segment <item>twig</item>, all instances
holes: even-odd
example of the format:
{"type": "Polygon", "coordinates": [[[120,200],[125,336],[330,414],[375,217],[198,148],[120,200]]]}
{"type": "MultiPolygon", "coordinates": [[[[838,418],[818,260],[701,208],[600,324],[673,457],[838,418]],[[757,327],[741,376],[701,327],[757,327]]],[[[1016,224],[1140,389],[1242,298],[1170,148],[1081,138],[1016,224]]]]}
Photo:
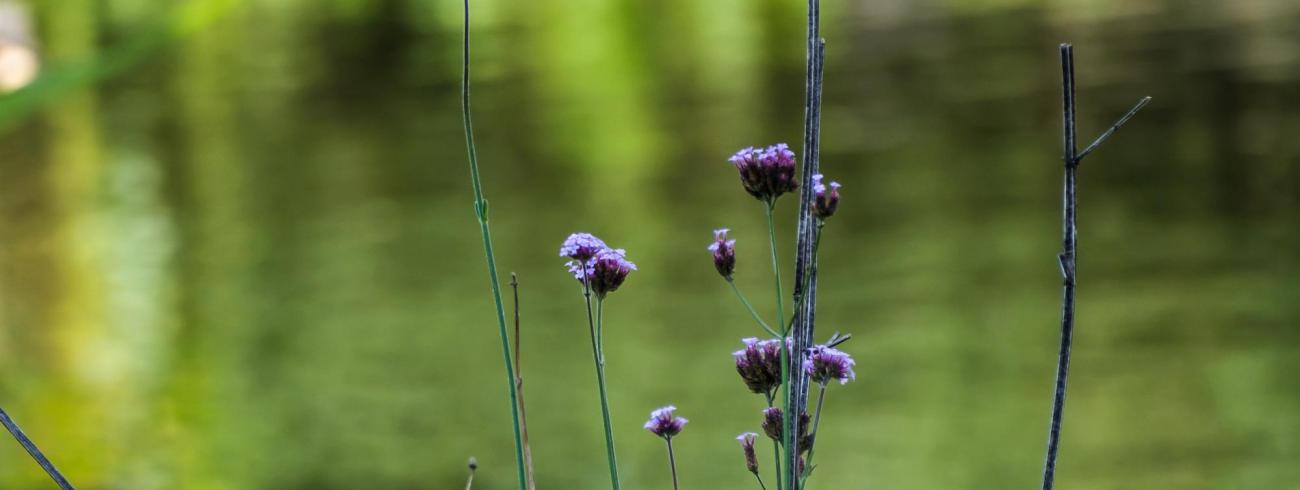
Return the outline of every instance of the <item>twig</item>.
{"type": "Polygon", "coordinates": [[[1063,281],[1060,347],[1058,353],[1053,404],[1043,475],[1042,490],[1052,490],[1054,483],[1054,478],[1059,449],[1061,428],[1065,399],[1074,323],[1077,262],[1077,169],[1081,159],[1110,137],[1122,125],[1150,101],[1150,97],[1144,98],[1081,153],[1076,153],[1075,94],[1073,47],[1063,43],[1060,47],[1063,83],[1064,168],[1065,172],[1063,195],[1063,251],[1057,256],[1063,281]]]}
{"type": "Polygon", "coordinates": [[[520,490],[526,490],[526,479],[519,409],[520,405],[516,385],[516,378],[510,350],[505,314],[488,221],[488,202],[484,196],[473,137],[470,101],[470,15],[469,0],[464,0],[462,100],[463,120],[472,184],[475,200],[474,204],[476,216],[479,221],[487,266],[497,317],[511,407],[512,420],[517,466],[518,486],[520,490]]]}
{"type": "MultiPolygon", "coordinates": [[[[809,0],[808,5],[805,116],[803,148],[804,162],[801,177],[800,207],[798,217],[795,278],[796,320],[793,327],[794,351],[799,354],[790,359],[790,382],[793,395],[790,405],[799,410],[806,406],[808,393],[807,378],[798,367],[801,363],[801,357],[811,341],[815,329],[816,263],[814,248],[816,229],[815,221],[811,214],[812,176],[819,173],[820,112],[825,42],[820,36],[820,0],[809,0]]],[[[785,454],[788,471],[785,480],[788,490],[799,490],[798,465],[799,453],[797,437],[792,437],[785,454]]],[[[798,412],[787,410],[785,434],[794,434],[798,412]]]]}
{"type": "Polygon", "coordinates": [[[521,432],[528,490],[536,490],[533,463],[529,441],[523,377],[522,376],[520,320],[520,305],[517,275],[512,271],[511,276],[511,285],[513,296],[514,332],[514,351],[516,371],[516,387],[519,398],[519,407],[521,427],[521,432]]]}
{"type": "Polygon", "coordinates": [[[26,435],[12,418],[0,407],[0,421],[16,440],[56,483],[62,490],[75,490],[72,485],[57,469],[53,464],[40,450],[30,438],[26,435]]]}
{"type": "Polygon", "coordinates": [[[1131,109],[1115,123],[1098,137],[1093,142],[1077,155],[1076,160],[1081,161],[1093,151],[1102,143],[1108,139],[1123,125],[1140,110],[1150,102],[1152,98],[1149,96],[1144,97],[1131,109]]]}

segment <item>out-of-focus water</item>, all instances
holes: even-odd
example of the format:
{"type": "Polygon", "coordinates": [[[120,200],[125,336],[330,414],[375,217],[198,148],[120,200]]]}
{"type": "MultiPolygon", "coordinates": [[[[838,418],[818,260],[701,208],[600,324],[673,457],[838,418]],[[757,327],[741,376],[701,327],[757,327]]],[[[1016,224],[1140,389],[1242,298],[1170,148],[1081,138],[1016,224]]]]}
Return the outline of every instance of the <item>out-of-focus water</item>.
{"type": "MultiPolygon", "coordinates": [[[[455,1],[230,0],[171,13],[162,1],[30,1],[45,80],[0,107],[0,402],[83,489],[461,488],[468,456],[481,462],[476,489],[511,488],[513,455],[500,349],[470,196],[459,110],[459,5],[455,1]]],[[[1081,167],[1079,315],[1058,482],[1071,489],[1283,489],[1300,480],[1300,254],[1300,5],[1287,1],[827,1],[823,8],[827,51],[822,170],[844,185],[841,210],[824,231],[818,330],[851,332],[858,381],[829,391],[811,489],[1034,488],[1040,475],[1058,334],[1060,146],[1058,42],[1076,43],[1081,140],[1088,141],[1145,94],[1154,102],[1081,167]]],[[[608,482],[582,297],[555,252],[568,232],[589,231],[624,249],[640,268],[606,304],[606,350],[623,483],[631,489],[668,487],[664,447],[639,427],[651,409],[672,402],[691,422],[675,442],[683,488],[750,488],[735,435],[757,429],[762,399],[748,394],[734,373],[730,353],[757,330],[708,262],[711,229],[730,226],[739,242],[738,283],[762,313],[774,317],[762,206],[744,193],[725,158],[739,147],[800,139],[803,95],[803,4],[797,0],[475,2],[475,122],[500,266],[520,274],[528,415],[540,488],[601,488],[608,482]]],[[[48,489],[42,473],[6,438],[0,438],[0,487],[48,489]]],[[[789,279],[795,202],[785,198],[778,224],[789,279]]]]}

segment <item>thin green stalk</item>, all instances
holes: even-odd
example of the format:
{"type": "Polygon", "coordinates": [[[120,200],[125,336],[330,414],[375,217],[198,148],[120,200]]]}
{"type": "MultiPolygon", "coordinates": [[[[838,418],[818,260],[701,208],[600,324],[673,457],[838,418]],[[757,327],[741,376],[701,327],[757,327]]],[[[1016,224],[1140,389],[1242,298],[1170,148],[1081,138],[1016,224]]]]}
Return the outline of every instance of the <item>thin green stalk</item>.
{"type": "Polygon", "coordinates": [[[760,486],[761,490],[767,490],[767,488],[764,483],[761,477],[758,473],[753,473],[753,474],[757,481],[760,486]]]}
{"type": "Polygon", "coordinates": [[[819,436],[819,425],[820,417],[824,403],[827,385],[823,382],[819,387],[819,394],[811,432],[811,441],[805,466],[805,471],[801,478],[800,486],[802,487],[812,472],[816,441],[819,436]]]}
{"type": "Polygon", "coordinates": [[[668,455],[673,486],[673,490],[679,490],[677,471],[675,463],[675,457],[671,437],[666,439],[667,443],[668,455]]]}
{"type": "MultiPolygon", "coordinates": [[[[772,441],[774,453],[774,468],[778,490],[782,490],[784,488],[781,469],[782,467],[781,446],[779,442],[774,439],[772,441]]],[[[773,395],[767,395],[767,402],[768,408],[773,408],[773,395]]]]}
{"type": "Polygon", "coordinates": [[[766,332],[775,337],[780,335],[764,322],[751,304],[738,288],[732,279],[728,278],[726,280],[737,297],[754,319],[766,332]]]}
{"type": "Polygon", "coordinates": [[[463,120],[475,202],[475,213],[480,225],[484,250],[497,317],[509,392],[516,457],[519,490],[526,490],[526,478],[519,410],[519,403],[505,313],[488,222],[488,203],[484,196],[473,137],[470,103],[470,66],[469,23],[470,19],[469,0],[464,0],[463,62],[462,95],[463,120]]]}
{"type": "Polygon", "coordinates": [[[766,206],[766,215],[769,234],[770,250],[772,265],[774,273],[774,285],[776,297],[777,321],[777,330],[781,332],[782,339],[786,335],[785,314],[784,316],[782,285],[775,230],[774,217],[774,210],[775,200],[768,202],[766,206]]]}
{"type": "Polygon", "coordinates": [[[603,298],[597,298],[594,319],[592,309],[590,288],[584,279],[584,292],[592,344],[593,355],[596,366],[598,387],[601,405],[611,483],[614,490],[619,490],[620,486],[617,467],[617,462],[612,432],[612,426],[608,401],[604,368],[604,359],[601,334],[603,319],[603,298]]]}
{"type": "MultiPolygon", "coordinates": [[[[777,314],[777,325],[780,332],[781,348],[781,389],[785,414],[783,435],[785,440],[784,447],[787,452],[793,447],[793,431],[791,422],[796,416],[791,410],[791,393],[789,387],[789,349],[787,339],[788,331],[785,322],[782,287],[774,220],[774,213],[775,199],[768,201],[765,209],[769,234],[769,241],[774,278],[774,284],[777,314]]],[[[793,467],[787,471],[796,471],[793,467]]],[[[779,468],[777,474],[780,478],[779,468]]]]}

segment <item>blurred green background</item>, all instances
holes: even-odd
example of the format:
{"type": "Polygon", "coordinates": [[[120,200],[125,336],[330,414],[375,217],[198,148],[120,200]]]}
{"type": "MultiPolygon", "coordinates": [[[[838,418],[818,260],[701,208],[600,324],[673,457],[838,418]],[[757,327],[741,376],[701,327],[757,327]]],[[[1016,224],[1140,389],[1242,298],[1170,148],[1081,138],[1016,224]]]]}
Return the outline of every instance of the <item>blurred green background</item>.
{"type": "MultiPolygon", "coordinates": [[[[513,453],[499,346],[471,202],[459,110],[459,2],[452,0],[1,0],[0,43],[37,54],[36,81],[0,99],[0,401],[82,489],[265,489],[461,488],[466,457],[479,457],[481,490],[513,487],[513,453]]],[[[1155,101],[1081,168],[1080,312],[1058,484],[1071,489],[1286,489],[1300,479],[1300,110],[1300,4],[1290,0],[1058,0],[825,0],[823,10],[827,51],[822,170],[844,184],[842,206],[823,238],[819,337],[850,331],[859,380],[829,393],[812,489],[1035,488],[1040,475],[1059,330],[1060,104],[1058,42],[1077,47],[1081,139],[1088,141],[1145,94],[1155,101]]],[[[739,147],[785,141],[801,148],[805,4],[800,0],[473,0],[476,128],[501,268],[520,273],[524,329],[523,370],[540,488],[602,488],[607,484],[598,406],[580,292],[555,253],[567,233],[588,230],[625,249],[640,268],[606,305],[606,338],[616,437],[627,489],[669,487],[663,444],[639,428],[651,409],[671,402],[692,422],[677,442],[683,488],[753,488],[733,436],[757,428],[762,399],[746,393],[728,354],[757,331],[715,272],[705,249],[713,228],[728,226],[739,241],[739,283],[762,312],[773,315],[762,208],[742,190],[725,158],[739,147]]],[[[7,435],[0,439],[0,488],[52,487],[7,435]]],[[[779,225],[788,275],[795,200],[784,199],[779,225]]]]}

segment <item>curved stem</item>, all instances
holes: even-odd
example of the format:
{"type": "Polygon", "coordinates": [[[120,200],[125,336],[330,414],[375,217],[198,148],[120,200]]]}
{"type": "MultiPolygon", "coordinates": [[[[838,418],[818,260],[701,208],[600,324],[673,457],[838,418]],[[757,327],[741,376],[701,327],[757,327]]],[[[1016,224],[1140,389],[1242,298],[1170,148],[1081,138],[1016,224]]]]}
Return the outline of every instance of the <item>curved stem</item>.
{"type": "Polygon", "coordinates": [[[604,366],[604,359],[601,336],[603,312],[603,298],[598,298],[596,304],[596,313],[593,317],[590,288],[584,278],[584,294],[586,303],[593,356],[597,374],[598,387],[601,405],[611,483],[614,490],[619,490],[620,486],[617,467],[617,463],[612,432],[612,427],[606,385],[604,366]]]}
{"type": "Polygon", "coordinates": [[[729,285],[737,297],[761,328],[763,328],[766,332],[775,337],[780,335],[775,331],[762,320],[760,316],[747,299],[738,288],[732,279],[728,278],[726,281],[729,285]]]}
{"type": "Polygon", "coordinates": [[[673,490],[678,490],[678,479],[674,453],[671,436],[670,438],[666,438],[668,451],[668,455],[673,486],[673,490]]]}
{"type": "Polygon", "coordinates": [[[463,66],[462,83],[462,98],[463,120],[472,184],[475,200],[475,211],[479,222],[490,281],[497,317],[510,399],[519,489],[526,490],[526,479],[519,409],[519,400],[506,323],[506,319],[488,221],[488,203],[484,196],[473,137],[470,103],[470,67],[469,26],[470,19],[469,0],[464,0],[463,66]]]}

